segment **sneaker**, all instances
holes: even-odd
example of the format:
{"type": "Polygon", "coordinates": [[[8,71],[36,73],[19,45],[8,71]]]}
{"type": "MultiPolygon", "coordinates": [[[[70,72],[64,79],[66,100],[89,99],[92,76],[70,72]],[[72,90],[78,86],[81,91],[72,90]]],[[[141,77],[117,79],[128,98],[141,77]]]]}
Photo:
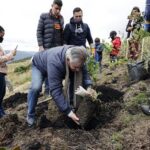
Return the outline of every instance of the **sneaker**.
{"type": "Polygon", "coordinates": [[[141,110],[142,108],[143,113],[150,116],[150,107],[147,105],[141,105],[141,110]]]}
{"type": "Polygon", "coordinates": [[[29,127],[33,126],[35,122],[35,119],[32,117],[27,117],[27,122],[29,127]]]}

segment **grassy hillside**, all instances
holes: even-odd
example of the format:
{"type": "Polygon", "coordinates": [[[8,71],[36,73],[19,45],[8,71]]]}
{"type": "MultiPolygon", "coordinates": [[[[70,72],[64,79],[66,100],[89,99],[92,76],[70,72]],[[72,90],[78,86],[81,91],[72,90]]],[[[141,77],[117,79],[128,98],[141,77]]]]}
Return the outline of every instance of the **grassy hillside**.
{"type": "Polygon", "coordinates": [[[7,74],[8,79],[12,84],[14,88],[14,92],[24,92],[28,90],[31,79],[31,60],[29,59],[25,59],[21,61],[17,61],[14,63],[12,63],[8,65],[8,76],[7,74]]]}

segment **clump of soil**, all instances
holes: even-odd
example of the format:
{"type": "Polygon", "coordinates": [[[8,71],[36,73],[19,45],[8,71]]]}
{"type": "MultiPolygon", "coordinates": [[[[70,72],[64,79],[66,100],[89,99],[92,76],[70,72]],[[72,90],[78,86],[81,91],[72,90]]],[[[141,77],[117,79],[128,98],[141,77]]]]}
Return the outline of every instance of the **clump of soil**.
{"type": "Polygon", "coordinates": [[[13,106],[13,108],[19,105],[20,104],[28,102],[27,101],[27,94],[25,93],[15,93],[15,94],[6,99],[5,99],[3,104],[5,108],[12,108],[13,106]]]}
{"type": "Polygon", "coordinates": [[[78,117],[79,115],[80,119],[80,123],[81,127],[85,128],[85,130],[87,126],[91,118],[92,118],[95,111],[96,106],[96,102],[95,104],[90,98],[83,98],[76,113],[78,117]]]}
{"type": "Polygon", "coordinates": [[[123,101],[121,99],[124,93],[110,87],[109,87],[102,85],[101,86],[97,86],[96,89],[97,92],[101,92],[102,94],[99,95],[98,98],[99,99],[102,101],[108,102],[119,101],[123,101]]]}
{"type": "Polygon", "coordinates": [[[0,119],[0,145],[4,145],[4,146],[9,144],[13,141],[13,137],[14,135],[17,131],[18,125],[20,125],[20,123],[18,119],[18,117],[15,113],[14,115],[10,115],[4,116],[4,117],[0,119]]]}

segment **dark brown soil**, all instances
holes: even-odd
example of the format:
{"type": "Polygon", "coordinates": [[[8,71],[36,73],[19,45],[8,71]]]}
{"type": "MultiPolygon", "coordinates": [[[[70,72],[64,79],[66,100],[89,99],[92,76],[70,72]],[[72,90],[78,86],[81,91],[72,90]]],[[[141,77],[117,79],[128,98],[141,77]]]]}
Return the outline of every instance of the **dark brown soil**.
{"type": "MultiPolygon", "coordinates": [[[[123,78],[123,73],[118,71],[120,73],[117,77],[117,82],[109,82],[103,81],[98,85],[95,88],[97,92],[101,92],[102,94],[98,96],[98,100],[94,103],[89,100],[83,100],[77,112],[76,112],[80,119],[80,127],[73,122],[69,118],[58,112],[52,100],[42,102],[37,105],[36,113],[36,117],[37,121],[34,127],[28,127],[26,122],[27,104],[26,106],[27,98],[27,93],[17,93],[8,98],[4,102],[4,107],[8,115],[0,119],[0,147],[5,147],[9,149],[18,146],[22,150],[114,150],[118,149],[119,150],[123,149],[126,150],[133,149],[142,150],[150,150],[150,117],[145,117],[139,109],[138,109],[133,116],[125,107],[125,103],[129,101],[129,99],[141,90],[145,91],[149,91],[150,80],[141,81],[146,85],[142,87],[139,83],[136,83],[127,87],[126,82],[123,78]],[[129,92],[131,88],[133,91],[129,92]]],[[[44,100],[44,97],[40,97],[40,101],[44,100]]]]}

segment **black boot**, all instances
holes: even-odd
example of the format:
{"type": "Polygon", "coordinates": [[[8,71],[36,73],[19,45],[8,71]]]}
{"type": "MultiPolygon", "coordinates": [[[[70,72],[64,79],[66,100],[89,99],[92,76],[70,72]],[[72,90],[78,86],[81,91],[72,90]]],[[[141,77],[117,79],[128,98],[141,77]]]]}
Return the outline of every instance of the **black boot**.
{"type": "Polygon", "coordinates": [[[149,115],[150,115],[150,106],[148,105],[141,105],[141,108],[144,114],[149,115]]]}

